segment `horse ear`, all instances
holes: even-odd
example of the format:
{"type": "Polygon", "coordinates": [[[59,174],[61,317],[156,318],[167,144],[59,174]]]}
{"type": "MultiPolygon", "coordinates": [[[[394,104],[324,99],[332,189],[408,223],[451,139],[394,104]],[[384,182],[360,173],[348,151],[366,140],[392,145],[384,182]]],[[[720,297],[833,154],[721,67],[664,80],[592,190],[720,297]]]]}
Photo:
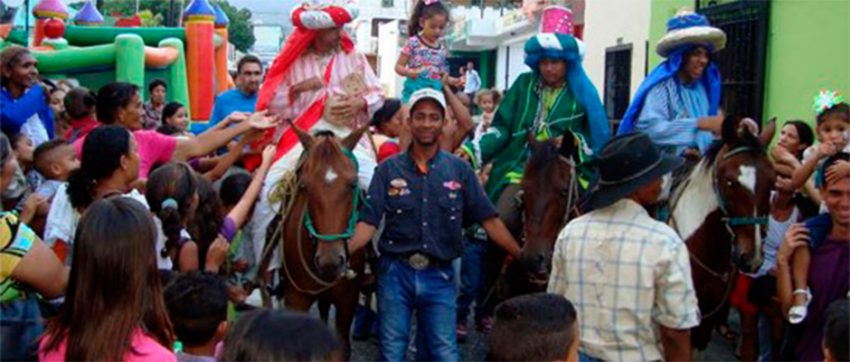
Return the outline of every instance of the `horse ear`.
{"type": "Polygon", "coordinates": [[[575,154],[577,150],[577,145],[575,135],[571,132],[567,131],[562,137],[561,143],[559,149],[559,154],[564,157],[569,158],[575,154]]]}
{"type": "Polygon", "coordinates": [[[289,121],[290,126],[296,134],[300,142],[305,150],[310,149],[313,143],[313,137],[308,133],[303,130],[292,122],[289,121]]]}
{"type": "Polygon", "coordinates": [[[340,142],[342,146],[349,150],[353,150],[362,137],[364,133],[369,129],[369,123],[367,123],[355,130],[344,139],[340,142]]]}
{"type": "Polygon", "coordinates": [[[725,144],[733,143],[740,139],[738,132],[738,126],[740,123],[740,119],[736,117],[731,115],[727,115],[723,122],[721,130],[721,136],[725,144]]]}
{"type": "Polygon", "coordinates": [[[770,143],[774,136],[776,131],[776,117],[772,117],[762,129],[758,139],[763,147],[767,147],[770,143]]]}

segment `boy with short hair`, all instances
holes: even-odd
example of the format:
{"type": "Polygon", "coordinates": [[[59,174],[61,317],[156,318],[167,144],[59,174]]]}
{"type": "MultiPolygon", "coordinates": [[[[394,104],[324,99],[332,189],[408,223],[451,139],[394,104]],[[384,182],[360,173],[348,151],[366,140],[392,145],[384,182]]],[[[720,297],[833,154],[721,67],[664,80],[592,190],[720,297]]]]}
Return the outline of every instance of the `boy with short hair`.
{"type": "Polygon", "coordinates": [[[80,166],[80,162],[77,157],[72,145],[64,140],[60,139],[56,139],[40,144],[33,153],[34,168],[46,179],[36,188],[35,192],[51,200],[60,186],[67,181],[72,171],[77,170],[80,166]]]}
{"type": "Polygon", "coordinates": [[[184,348],[176,354],[179,362],[214,362],[216,346],[224,339],[228,327],[227,318],[227,290],[224,280],[219,276],[200,271],[180,275],[172,281],[165,291],[164,297],[169,316],[174,328],[175,335],[184,348]]]}
{"type": "Polygon", "coordinates": [[[831,303],[826,311],[826,322],[824,328],[823,350],[825,361],[846,361],[850,360],[850,351],[848,351],[848,340],[850,340],[850,300],[846,299],[840,299],[831,303]]]}
{"type": "Polygon", "coordinates": [[[488,339],[487,361],[517,361],[521,360],[538,361],[578,361],[579,333],[576,310],[570,301],[560,295],[547,293],[537,293],[517,297],[507,300],[496,307],[494,324],[488,339]]]}

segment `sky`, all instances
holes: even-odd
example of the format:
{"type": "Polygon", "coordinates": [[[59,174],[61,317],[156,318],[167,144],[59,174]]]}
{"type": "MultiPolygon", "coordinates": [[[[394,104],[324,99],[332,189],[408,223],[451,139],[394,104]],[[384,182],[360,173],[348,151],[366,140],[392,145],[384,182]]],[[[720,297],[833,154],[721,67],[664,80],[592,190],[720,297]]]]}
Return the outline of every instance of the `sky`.
{"type": "Polygon", "coordinates": [[[261,20],[264,24],[275,23],[280,24],[289,23],[288,16],[291,10],[295,5],[303,2],[303,0],[228,0],[229,3],[235,6],[247,8],[252,11],[254,20],[261,20]]]}

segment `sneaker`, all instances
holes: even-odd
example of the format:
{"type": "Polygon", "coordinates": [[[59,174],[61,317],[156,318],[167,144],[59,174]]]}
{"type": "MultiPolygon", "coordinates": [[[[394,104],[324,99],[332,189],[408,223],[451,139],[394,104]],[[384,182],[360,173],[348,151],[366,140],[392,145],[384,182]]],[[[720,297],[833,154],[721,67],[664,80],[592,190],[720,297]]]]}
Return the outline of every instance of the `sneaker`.
{"type": "Polygon", "coordinates": [[[493,322],[492,317],[484,317],[476,322],[476,326],[478,331],[484,333],[489,333],[492,328],[493,322]]]}
{"type": "Polygon", "coordinates": [[[465,324],[457,324],[456,327],[456,334],[458,343],[465,343],[467,335],[467,328],[465,324]]]}

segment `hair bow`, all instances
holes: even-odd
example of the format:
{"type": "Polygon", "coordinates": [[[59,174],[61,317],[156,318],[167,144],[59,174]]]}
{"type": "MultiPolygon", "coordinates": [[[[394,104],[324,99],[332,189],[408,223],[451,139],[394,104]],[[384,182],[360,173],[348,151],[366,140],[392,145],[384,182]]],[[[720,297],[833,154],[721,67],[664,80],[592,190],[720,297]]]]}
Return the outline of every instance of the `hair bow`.
{"type": "Polygon", "coordinates": [[[844,101],[842,97],[837,91],[830,91],[823,88],[814,98],[813,109],[817,115],[818,115],[840,103],[844,101]]]}

